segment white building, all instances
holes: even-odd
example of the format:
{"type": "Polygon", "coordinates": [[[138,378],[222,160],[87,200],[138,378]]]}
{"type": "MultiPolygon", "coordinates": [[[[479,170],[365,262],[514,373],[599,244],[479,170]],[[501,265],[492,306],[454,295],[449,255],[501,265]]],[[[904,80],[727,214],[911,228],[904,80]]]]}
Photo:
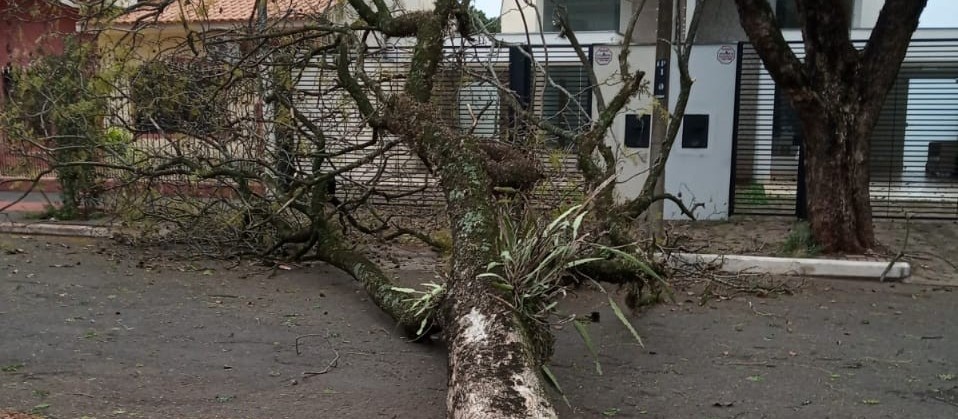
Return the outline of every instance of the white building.
{"type": "MultiPolygon", "coordinates": [[[[683,126],[669,160],[665,176],[666,191],[682,198],[686,204],[703,203],[697,214],[701,218],[722,219],[732,213],[795,214],[799,154],[797,125],[786,99],[777,94],[774,84],[748,43],[733,0],[710,0],[704,13],[690,63],[694,85],[683,126]]],[[[958,218],[958,28],[958,4],[950,0],[930,0],[895,86],[891,91],[872,141],[872,195],[876,216],[900,216],[905,211],[932,218],[958,218]]],[[[563,3],[580,42],[590,49],[592,66],[600,80],[600,88],[608,99],[618,86],[601,80],[617,80],[619,48],[629,44],[631,67],[644,70],[650,82],[654,73],[657,0],[646,0],[631,40],[626,41],[623,35],[634,9],[644,2],[636,0],[503,0],[501,9],[502,41],[520,44],[540,44],[558,48],[569,42],[558,34],[552,17],[557,3],[563,3]]],[[[607,139],[620,157],[618,193],[623,198],[634,197],[642,187],[649,164],[647,130],[640,129],[653,101],[647,94],[633,100],[617,118],[607,139]]],[[[851,15],[850,37],[863,45],[877,19],[884,0],[844,0],[851,15]]],[[[803,49],[794,0],[771,0],[786,38],[800,57],[803,49]]],[[[569,56],[563,64],[551,59],[550,66],[567,66],[570,70],[558,73],[558,84],[576,89],[588,89],[581,76],[581,61],[569,56]]],[[[696,0],[676,0],[673,16],[687,28],[696,0]]],[[[669,75],[671,109],[678,89],[677,70],[669,75]]],[[[666,218],[682,218],[676,205],[666,203],[666,218]]]]}

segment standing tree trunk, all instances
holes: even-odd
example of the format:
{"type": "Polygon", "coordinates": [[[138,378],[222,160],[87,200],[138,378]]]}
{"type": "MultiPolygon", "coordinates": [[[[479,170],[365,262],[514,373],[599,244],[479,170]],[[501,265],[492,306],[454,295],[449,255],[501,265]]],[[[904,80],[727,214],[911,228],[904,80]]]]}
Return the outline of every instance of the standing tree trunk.
{"type": "MultiPolygon", "coordinates": [[[[866,119],[872,119],[868,115],[853,113],[842,113],[840,109],[827,109],[820,112],[807,112],[799,113],[807,140],[805,152],[805,168],[808,196],[808,218],[816,239],[828,250],[840,250],[848,252],[861,253],[874,245],[874,238],[869,189],[869,172],[867,162],[869,138],[871,127],[863,128],[857,127],[866,119]]],[[[877,115],[876,110],[859,110],[877,115]]]]}
{"type": "Polygon", "coordinates": [[[736,0],[741,24],[776,84],[787,95],[801,122],[806,155],[805,163],[808,191],[808,214],[813,235],[825,252],[861,253],[876,245],[869,198],[869,141],[887,92],[892,87],[927,0],[886,0],[865,48],[860,51],[853,46],[849,33],[851,19],[843,2],[830,0],[797,0],[806,55],[803,61],[798,59],[786,42],[768,0],[736,0]]]}

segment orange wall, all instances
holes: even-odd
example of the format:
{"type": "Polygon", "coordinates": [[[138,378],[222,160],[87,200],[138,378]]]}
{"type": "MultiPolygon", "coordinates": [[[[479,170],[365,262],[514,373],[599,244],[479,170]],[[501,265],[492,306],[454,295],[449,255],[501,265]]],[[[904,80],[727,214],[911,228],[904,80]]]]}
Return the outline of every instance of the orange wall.
{"type": "MultiPolygon", "coordinates": [[[[0,0],[0,70],[9,64],[22,65],[43,54],[59,54],[62,50],[63,44],[62,39],[64,34],[76,33],[77,12],[53,0],[0,0]]],[[[0,76],[0,90],[4,81],[0,76]]]]}

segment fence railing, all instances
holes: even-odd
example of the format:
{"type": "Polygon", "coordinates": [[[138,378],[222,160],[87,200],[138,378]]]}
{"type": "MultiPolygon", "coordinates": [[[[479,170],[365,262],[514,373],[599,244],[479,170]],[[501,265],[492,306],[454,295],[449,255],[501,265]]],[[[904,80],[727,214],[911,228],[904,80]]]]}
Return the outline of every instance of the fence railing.
{"type": "MultiPolygon", "coordinates": [[[[914,217],[932,219],[958,219],[958,67],[958,40],[912,40],[897,80],[887,96],[871,138],[869,159],[871,204],[874,216],[880,218],[914,217]]],[[[767,215],[796,215],[804,204],[799,182],[802,173],[799,169],[802,154],[800,125],[785,96],[779,92],[754,49],[745,42],[739,45],[738,91],[733,159],[732,211],[736,214],[767,215]]],[[[800,58],[805,54],[802,44],[796,43],[791,47],[800,58]]]]}
{"type": "MultiPolygon", "coordinates": [[[[0,179],[19,178],[34,178],[50,168],[48,161],[42,150],[36,147],[23,143],[12,143],[0,133],[0,179]]],[[[55,176],[51,173],[44,177],[52,178],[55,176]]]]}

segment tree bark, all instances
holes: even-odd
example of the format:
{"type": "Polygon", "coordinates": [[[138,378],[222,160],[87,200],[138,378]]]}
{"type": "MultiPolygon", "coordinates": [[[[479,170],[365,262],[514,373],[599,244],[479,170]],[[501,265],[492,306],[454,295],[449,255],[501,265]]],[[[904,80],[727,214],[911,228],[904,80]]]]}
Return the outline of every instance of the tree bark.
{"type": "Polygon", "coordinates": [[[540,334],[530,330],[512,309],[500,300],[493,297],[497,292],[485,281],[477,280],[474,276],[482,271],[468,267],[457,274],[466,276],[452,279],[442,316],[445,338],[449,353],[447,406],[449,418],[503,419],[510,418],[555,418],[556,414],[541,379],[540,368],[546,356],[542,352],[551,349],[551,342],[536,339],[540,334]]]}
{"type": "MultiPolygon", "coordinates": [[[[808,219],[816,240],[825,253],[842,252],[860,254],[875,246],[869,188],[869,173],[867,161],[869,139],[871,128],[858,127],[863,119],[874,119],[874,115],[862,115],[833,109],[819,112],[801,114],[805,138],[805,168],[808,196],[808,219]]],[[[877,114],[877,110],[859,110],[859,112],[873,112],[877,114]]]]}
{"type": "Polygon", "coordinates": [[[392,132],[405,138],[418,154],[433,164],[446,200],[453,241],[452,266],[446,285],[447,292],[439,313],[439,320],[449,354],[449,376],[447,402],[447,413],[449,418],[549,418],[557,417],[543,385],[540,369],[551,353],[551,342],[547,332],[533,328],[499,297],[500,291],[491,286],[490,282],[477,277],[496,256],[497,221],[491,202],[492,191],[490,178],[484,167],[483,154],[475,137],[460,134],[443,125],[433,106],[418,101],[416,97],[401,94],[391,98],[386,108],[387,127],[392,132]]]}

